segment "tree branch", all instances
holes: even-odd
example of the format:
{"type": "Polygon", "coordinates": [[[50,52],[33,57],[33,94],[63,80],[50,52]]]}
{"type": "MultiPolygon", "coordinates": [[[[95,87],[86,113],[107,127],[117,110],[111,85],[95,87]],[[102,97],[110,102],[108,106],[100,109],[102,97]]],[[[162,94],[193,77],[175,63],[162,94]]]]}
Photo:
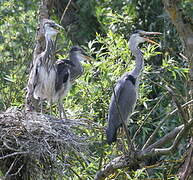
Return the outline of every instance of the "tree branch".
{"type": "MultiPolygon", "coordinates": [[[[176,0],[172,1],[168,0],[163,0],[163,3],[167,12],[170,17],[172,22],[175,26],[179,34],[182,41],[182,43],[184,46],[184,51],[186,59],[189,61],[189,70],[190,68],[189,75],[188,89],[189,95],[189,99],[193,99],[193,50],[192,52],[193,46],[193,23],[192,18],[191,18],[184,14],[180,8],[179,7],[181,0],[176,0]]],[[[192,169],[187,167],[192,167],[193,161],[193,159],[191,159],[191,163],[190,164],[190,159],[187,158],[183,165],[182,165],[184,169],[179,174],[180,179],[188,179],[191,173],[190,171],[185,168],[192,169]]],[[[193,106],[189,108],[190,119],[191,118],[193,118],[193,106]]],[[[190,148],[189,154],[192,155],[192,152],[190,148]]],[[[192,147],[192,137],[190,141],[192,147]]]]}
{"type": "Polygon", "coordinates": [[[114,159],[110,162],[103,168],[99,171],[98,172],[95,177],[94,180],[103,180],[111,174],[112,174],[118,169],[120,169],[131,166],[137,162],[132,160],[134,160],[134,158],[130,160],[132,161],[130,161],[128,163],[128,158],[125,156],[120,156],[114,159]]]}
{"type": "Polygon", "coordinates": [[[120,156],[114,159],[103,168],[97,173],[94,180],[103,180],[111,174],[113,174],[117,169],[121,169],[126,167],[128,168],[132,168],[132,167],[137,165],[144,161],[146,158],[153,157],[156,155],[164,155],[168,154],[177,150],[176,146],[177,147],[182,137],[186,134],[193,124],[193,119],[189,121],[188,120],[187,126],[182,125],[177,127],[172,131],[166,135],[161,139],[157,141],[157,142],[145,149],[135,153],[131,153],[126,156],[120,156]],[[175,138],[174,143],[168,148],[156,148],[162,145],[166,145],[170,140],[171,143],[171,139],[172,139],[175,138]]]}
{"type": "Polygon", "coordinates": [[[188,179],[188,177],[192,174],[193,170],[193,138],[191,138],[190,142],[190,146],[186,157],[185,160],[184,164],[182,166],[179,170],[179,175],[178,173],[180,180],[188,179]]]}
{"type": "MultiPolygon", "coordinates": [[[[168,148],[159,148],[161,149],[157,148],[158,149],[154,148],[155,146],[156,145],[149,147],[141,152],[140,151],[141,155],[139,155],[139,157],[142,156],[142,157],[158,155],[165,155],[175,151],[176,150],[179,143],[182,137],[184,137],[185,134],[188,133],[188,132],[191,128],[193,124],[193,119],[189,121],[188,120],[187,126],[182,125],[181,124],[182,128],[178,127],[179,131],[179,132],[176,137],[172,145],[168,148]]],[[[165,142],[167,142],[167,140],[165,137],[165,142]]]]}

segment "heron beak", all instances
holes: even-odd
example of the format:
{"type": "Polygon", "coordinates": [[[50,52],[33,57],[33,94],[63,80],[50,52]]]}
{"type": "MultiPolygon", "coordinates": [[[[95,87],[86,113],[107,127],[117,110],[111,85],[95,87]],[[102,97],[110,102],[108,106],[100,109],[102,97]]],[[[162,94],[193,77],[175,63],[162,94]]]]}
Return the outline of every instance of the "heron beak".
{"type": "Polygon", "coordinates": [[[156,42],[146,37],[142,37],[146,40],[145,41],[149,42],[153,44],[155,44],[159,46],[159,43],[156,42]]]}
{"type": "Polygon", "coordinates": [[[87,60],[89,61],[87,62],[90,62],[92,58],[89,56],[82,50],[81,53],[83,58],[87,60]]]}
{"type": "Polygon", "coordinates": [[[92,60],[93,59],[89,56],[84,54],[85,55],[83,55],[86,60],[90,63],[92,60]]]}
{"type": "Polygon", "coordinates": [[[57,24],[57,27],[63,30],[65,29],[61,26],[57,24]]]}
{"type": "Polygon", "coordinates": [[[157,32],[145,32],[145,31],[141,34],[146,35],[161,35],[163,33],[157,32]]]}
{"type": "Polygon", "coordinates": [[[61,26],[55,23],[55,27],[58,29],[56,29],[59,34],[61,28],[63,30],[65,29],[61,26]]]}
{"type": "MultiPolygon", "coordinates": [[[[163,33],[157,32],[145,32],[144,30],[144,32],[140,34],[145,35],[160,35],[163,33]]],[[[150,39],[155,37],[142,37],[146,40],[145,41],[149,42],[153,44],[155,44],[159,46],[160,46],[158,43],[150,39]]]]}

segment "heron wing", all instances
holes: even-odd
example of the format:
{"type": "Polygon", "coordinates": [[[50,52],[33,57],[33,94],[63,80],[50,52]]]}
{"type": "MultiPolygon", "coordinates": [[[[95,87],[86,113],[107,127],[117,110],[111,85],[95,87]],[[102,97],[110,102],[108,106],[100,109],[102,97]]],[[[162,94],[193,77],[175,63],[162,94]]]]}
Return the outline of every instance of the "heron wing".
{"type": "Polygon", "coordinates": [[[62,61],[67,65],[74,67],[75,67],[75,64],[71,61],[66,59],[62,61]]]}
{"type": "Polygon", "coordinates": [[[118,81],[115,87],[114,92],[115,92],[114,95],[119,103],[121,96],[132,95],[129,93],[133,93],[130,91],[133,91],[135,88],[136,79],[131,75],[129,74],[124,74],[118,81]]]}
{"type": "Polygon", "coordinates": [[[118,121],[117,124],[121,124],[120,116],[120,112],[124,121],[128,121],[127,120],[129,116],[132,112],[135,106],[136,101],[137,97],[136,89],[134,84],[133,83],[134,81],[130,79],[128,74],[126,74],[122,76],[117,83],[112,96],[110,105],[109,110],[109,118],[113,120],[111,121],[118,121]],[[119,110],[118,108],[119,106],[119,110]]]}
{"type": "Polygon", "coordinates": [[[57,67],[56,81],[55,86],[55,90],[58,91],[62,86],[62,85],[68,81],[70,73],[69,75],[69,69],[68,65],[65,64],[65,62],[60,62],[59,64],[58,62],[56,69],[57,67]]]}
{"type": "Polygon", "coordinates": [[[35,88],[38,82],[39,77],[38,68],[39,67],[38,62],[32,66],[31,69],[28,82],[28,85],[27,89],[28,87],[28,92],[32,94],[33,94],[35,88]]]}
{"type": "Polygon", "coordinates": [[[136,100],[136,99],[135,78],[130,75],[126,73],[119,79],[114,89],[114,90],[113,94],[111,98],[111,102],[109,107],[108,120],[108,125],[106,130],[107,138],[107,142],[110,144],[115,141],[116,141],[117,135],[117,131],[120,126],[122,126],[122,120],[126,123],[135,106],[136,100]]]}

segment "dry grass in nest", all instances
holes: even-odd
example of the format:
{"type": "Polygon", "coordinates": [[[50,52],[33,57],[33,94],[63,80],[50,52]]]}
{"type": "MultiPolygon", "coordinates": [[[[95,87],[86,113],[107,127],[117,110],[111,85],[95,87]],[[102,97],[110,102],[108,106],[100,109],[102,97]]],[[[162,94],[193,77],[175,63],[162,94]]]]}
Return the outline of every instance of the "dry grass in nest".
{"type": "Polygon", "coordinates": [[[51,177],[55,174],[62,174],[68,159],[67,152],[72,152],[76,153],[85,152],[87,145],[87,137],[80,134],[76,134],[77,129],[82,128],[86,128],[87,124],[84,120],[78,119],[69,119],[64,121],[47,115],[42,115],[38,113],[24,113],[15,109],[13,109],[0,114],[0,171],[2,171],[6,179],[13,177],[17,177],[16,179],[24,180],[31,179],[46,179],[47,177],[51,177]]]}

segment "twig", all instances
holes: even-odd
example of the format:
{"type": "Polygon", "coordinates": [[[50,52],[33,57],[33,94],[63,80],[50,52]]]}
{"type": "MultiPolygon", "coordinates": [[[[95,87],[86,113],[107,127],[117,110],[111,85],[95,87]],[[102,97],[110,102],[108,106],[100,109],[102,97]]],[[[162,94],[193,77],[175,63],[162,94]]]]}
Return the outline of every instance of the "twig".
{"type": "Polygon", "coordinates": [[[69,6],[71,2],[71,0],[69,0],[67,5],[63,12],[63,13],[60,20],[60,25],[64,17],[69,6]]]}
{"type": "Polygon", "coordinates": [[[20,151],[16,149],[7,145],[7,144],[4,140],[3,145],[8,149],[14,151],[20,151]]]}
{"type": "Polygon", "coordinates": [[[19,169],[18,167],[18,171],[14,173],[9,175],[10,176],[15,176],[20,172],[24,165],[21,165],[19,169]]]}
{"type": "Polygon", "coordinates": [[[16,157],[15,159],[12,163],[5,175],[5,177],[7,177],[12,169],[16,160],[16,157]]]}
{"type": "Polygon", "coordinates": [[[125,156],[121,156],[117,157],[107,164],[104,168],[97,172],[96,176],[95,176],[94,180],[103,180],[111,174],[113,174],[117,168],[118,169],[123,168],[128,166],[125,156]]]}
{"type": "MultiPolygon", "coordinates": [[[[193,124],[193,119],[189,120],[186,126],[184,125],[178,126],[180,127],[175,128],[175,130],[178,129],[178,132],[176,136],[174,137],[176,137],[173,143],[170,147],[166,148],[157,148],[155,147],[159,144],[160,147],[160,140],[159,140],[155,143],[146,149],[145,149],[140,152],[142,157],[158,155],[165,155],[170,153],[175,150],[179,143],[181,139],[184,135],[185,134],[186,134],[193,124]]],[[[168,143],[168,138],[170,138],[171,141],[171,138],[169,137],[167,135],[167,138],[165,137],[163,142],[163,137],[162,140],[162,144],[166,144],[167,141],[168,143]]],[[[173,133],[174,135],[174,130],[172,131],[173,133]]]]}
{"type": "Polygon", "coordinates": [[[146,149],[147,150],[154,148],[160,147],[163,146],[163,145],[168,143],[172,141],[171,140],[175,138],[180,131],[184,126],[182,125],[180,126],[179,126],[175,128],[170,132],[160,139],[154,143],[148,146],[146,149]]]}
{"type": "Polygon", "coordinates": [[[4,177],[7,178],[7,177],[16,176],[20,171],[23,167],[25,165],[21,165],[20,168],[18,168],[17,172],[13,173],[14,174],[9,174],[14,165],[14,164],[17,159],[15,157],[15,159],[9,168],[4,177]]]}
{"type": "MultiPolygon", "coordinates": [[[[71,0],[69,0],[67,5],[65,9],[64,10],[59,23],[61,24],[64,17],[71,2],[71,0]]],[[[57,50],[57,45],[56,44],[58,39],[58,35],[57,33],[54,43],[57,50]]],[[[57,52],[56,50],[55,53],[57,52]]]]}
{"type": "Polygon", "coordinates": [[[18,155],[24,154],[28,154],[30,152],[24,151],[22,152],[15,152],[4,156],[0,157],[0,160],[13,156],[18,155]]]}
{"type": "MultiPolygon", "coordinates": [[[[102,166],[104,156],[106,155],[104,155],[105,153],[104,154],[105,149],[103,148],[101,148],[101,151],[100,156],[98,169],[100,170],[102,166]]],[[[105,141],[104,140],[104,135],[102,134],[101,138],[101,142],[105,141]]]]}
{"type": "Polygon", "coordinates": [[[189,176],[192,171],[193,157],[192,159],[193,147],[193,138],[191,138],[190,147],[188,151],[188,154],[183,165],[178,174],[180,179],[187,179],[188,175],[189,176]]]}

